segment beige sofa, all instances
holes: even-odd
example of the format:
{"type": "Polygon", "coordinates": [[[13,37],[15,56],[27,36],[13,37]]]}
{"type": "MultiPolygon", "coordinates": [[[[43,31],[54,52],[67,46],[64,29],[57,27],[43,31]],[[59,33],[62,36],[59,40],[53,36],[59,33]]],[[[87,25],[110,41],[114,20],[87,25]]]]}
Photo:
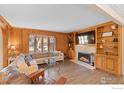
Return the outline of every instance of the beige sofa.
{"type": "Polygon", "coordinates": [[[45,59],[49,59],[52,58],[56,60],[54,61],[64,61],[64,54],[62,52],[58,51],[55,51],[51,53],[42,53],[44,54],[38,53],[34,54],[30,54],[34,60],[35,60],[37,64],[43,64],[45,59]]]}

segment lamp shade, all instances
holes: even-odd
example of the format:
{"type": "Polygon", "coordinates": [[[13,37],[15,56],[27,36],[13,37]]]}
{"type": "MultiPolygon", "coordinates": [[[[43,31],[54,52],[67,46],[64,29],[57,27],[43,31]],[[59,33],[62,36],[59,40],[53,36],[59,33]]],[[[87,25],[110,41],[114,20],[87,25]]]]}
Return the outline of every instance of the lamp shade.
{"type": "Polygon", "coordinates": [[[11,50],[16,50],[16,46],[15,45],[11,45],[10,49],[11,47],[11,50]]]}

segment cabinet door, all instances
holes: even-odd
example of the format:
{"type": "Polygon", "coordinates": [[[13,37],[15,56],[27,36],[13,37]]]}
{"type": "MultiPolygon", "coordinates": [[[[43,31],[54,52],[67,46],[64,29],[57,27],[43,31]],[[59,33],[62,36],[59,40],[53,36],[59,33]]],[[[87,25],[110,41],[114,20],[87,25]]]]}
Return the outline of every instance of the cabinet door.
{"type": "Polygon", "coordinates": [[[74,59],[75,57],[75,55],[74,50],[69,50],[68,53],[69,58],[74,59]]]}
{"type": "Polygon", "coordinates": [[[95,64],[97,68],[103,69],[104,67],[104,56],[102,55],[97,55],[96,58],[96,64],[95,64]]]}
{"type": "Polygon", "coordinates": [[[118,68],[118,59],[119,58],[115,57],[111,56],[113,57],[106,57],[106,69],[107,71],[112,73],[117,74],[118,70],[117,72],[118,68]]]}

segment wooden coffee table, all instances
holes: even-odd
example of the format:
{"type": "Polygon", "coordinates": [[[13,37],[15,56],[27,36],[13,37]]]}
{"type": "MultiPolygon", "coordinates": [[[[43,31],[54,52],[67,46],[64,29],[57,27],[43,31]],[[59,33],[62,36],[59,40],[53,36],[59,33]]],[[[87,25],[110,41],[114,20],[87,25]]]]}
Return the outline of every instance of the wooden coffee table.
{"type": "Polygon", "coordinates": [[[30,74],[29,77],[31,79],[32,83],[40,79],[39,78],[41,75],[43,79],[44,77],[44,69],[41,69],[37,70],[37,71],[30,74]]]}

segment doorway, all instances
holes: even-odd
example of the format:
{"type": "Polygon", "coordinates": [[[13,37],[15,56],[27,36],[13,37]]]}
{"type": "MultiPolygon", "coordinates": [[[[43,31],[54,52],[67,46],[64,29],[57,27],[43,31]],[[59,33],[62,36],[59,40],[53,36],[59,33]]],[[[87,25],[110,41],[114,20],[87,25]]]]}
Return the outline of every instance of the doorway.
{"type": "Polygon", "coordinates": [[[0,27],[0,69],[4,68],[3,67],[3,40],[2,29],[0,27]]]}

